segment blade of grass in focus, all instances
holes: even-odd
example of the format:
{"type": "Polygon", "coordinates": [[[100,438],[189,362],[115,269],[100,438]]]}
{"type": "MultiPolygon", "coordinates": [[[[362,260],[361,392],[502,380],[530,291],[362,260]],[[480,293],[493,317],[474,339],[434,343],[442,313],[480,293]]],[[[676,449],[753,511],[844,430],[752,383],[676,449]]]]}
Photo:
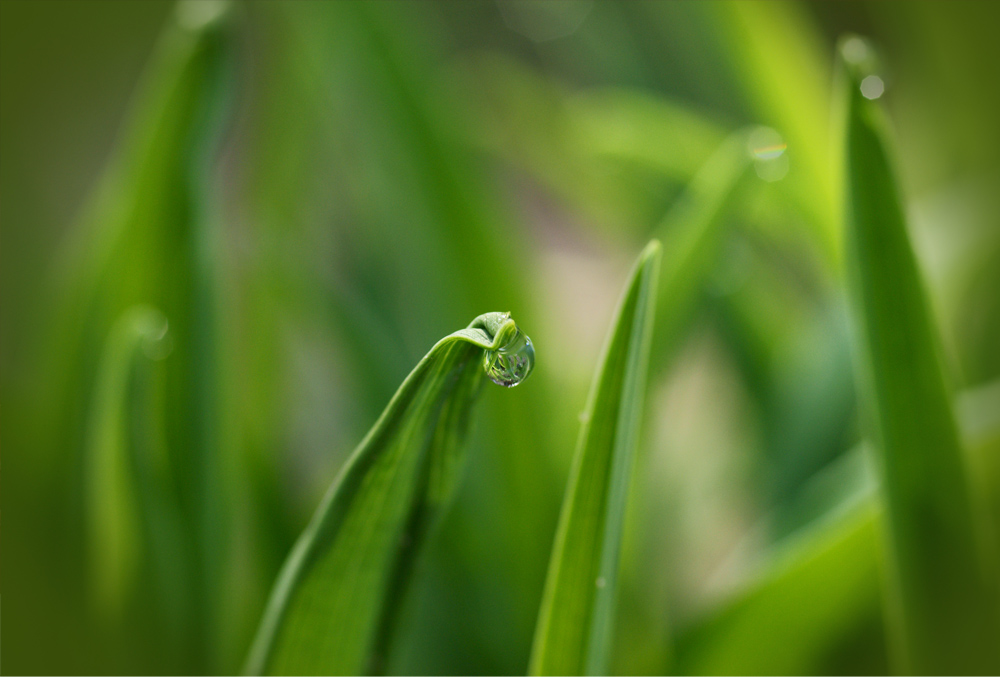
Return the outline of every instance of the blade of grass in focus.
{"type": "MultiPolygon", "coordinates": [[[[441,339],[411,372],[340,473],[289,556],[275,584],[245,669],[252,674],[357,674],[381,670],[406,581],[424,536],[453,488],[460,457],[460,448],[469,424],[472,407],[484,381],[483,354],[521,345],[525,339],[507,313],[490,313],[477,318],[469,327],[441,339]]],[[[529,361],[519,366],[530,371],[534,356],[530,343],[515,357],[529,361]]],[[[504,385],[517,385],[518,378],[504,385]]]]}
{"type": "MultiPolygon", "coordinates": [[[[510,214],[480,161],[455,137],[464,120],[449,94],[433,86],[444,66],[441,42],[431,38],[441,27],[436,16],[411,3],[330,3],[322,5],[281,5],[282,10],[297,12],[297,22],[318,68],[305,86],[316,95],[324,131],[337,141],[331,152],[346,190],[332,217],[342,223],[332,256],[317,259],[318,271],[326,271],[331,258],[341,263],[335,297],[322,303],[341,308],[331,320],[333,331],[353,334],[350,350],[375,367],[359,362],[351,388],[382,393],[364,403],[373,419],[442,326],[457,326],[469,309],[504,306],[525,322],[534,310],[530,272],[540,249],[524,246],[532,231],[510,214]],[[356,323],[356,309],[375,322],[356,323]],[[345,158],[340,153],[344,147],[355,149],[345,158]],[[388,337],[394,350],[384,352],[388,337]]],[[[448,580],[448,595],[415,595],[414,612],[404,620],[411,646],[420,646],[420,656],[389,656],[387,671],[437,673],[490,671],[508,674],[524,668],[558,508],[558,481],[550,466],[538,463],[537,446],[556,438],[541,381],[517,397],[490,398],[490,428],[484,426],[481,452],[469,461],[481,467],[461,489],[459,508],[448,521],[449,536],[429,552],[429,567],[448,580]],[[468,613],[481,614],[481,623],[463,622],[468,613]],[[491,626],[508,628],[511,636],[491,631],[491,626]],[[498,583],[489,587],[476,584],[482,578],[498,583]]],[[[328,194],[328,180],[321,174],[321,195],[328,194]]]]}
{"type": "Polygon", "coordinates": [[[589,395],[554,545],[529,668],[531,674],[606,674],[608,663],[625,508],[643,404],[657,287],[661,246],[654,239],[639,257],[619,306],[589,395]]]}
{"type": "Polygon", "coordinates": [[[877,450],[887,514],[889,612],[898,670],[921,673],[993,673],[1000,667],[1000,619],[994,565],[987,561],[944,374],[933,320],[907,230],[900,197],[885,144],[885,121],[876,99],[882,94],[869,45],[858,37],[849,37],[841,42],[846,132],[845,220],[850,288],[856,323],[856,370],[867,408],[863,410],[869,434],[877,450]]]}

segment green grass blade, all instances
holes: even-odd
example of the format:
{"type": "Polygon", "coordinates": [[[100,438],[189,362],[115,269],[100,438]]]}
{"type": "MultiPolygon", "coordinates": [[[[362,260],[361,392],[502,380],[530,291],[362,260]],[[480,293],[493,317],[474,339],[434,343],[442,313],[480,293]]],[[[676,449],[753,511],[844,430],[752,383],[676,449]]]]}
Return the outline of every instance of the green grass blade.
{"type": "Polygon", "coordinates": [[[449,84],[457,100],[468,111],[462,120],[468,141],[532,176],[564,204],[597,224],[606,224],[617,232],[642,229],[662,208],[664,189],[686,183],[723,139],[727,131],[717,123],[672,100],[638,90],[619,87],[601,87],[570,93],[516,58],[485,52],[457,67],[449,84]],[[658,187],[653,191],[645,184],[653,177],[658,187]]]}
{"type": "MultiPolygon", "coordinates": [[[[864,450],[859,447],[844,454],[814,476],[794,499],[792,509],[808,523],[770,548],[747,580],[729,598],[680,632],[676,641],[676,662],[671,671],[678,674],[824,674],[851,667],[836,651],[866,623],[879,627],[880,620],[877,532],[876,523],[880,510],[864,450]]],[[[885,663],[879,636],[874,651],[865,659],[874,661],[875,673],[885,663]]],[[[770,530],[772,520],[783,513],[776,512],[764,522],[770,530]]],[[[873,669],[869,663],[863,663],[859,669],[873,669]]]]}
{"type": "MultiPolygon", "coordinates": [[[[855,637],[872,615],[879,615],[880,597],[879,567],[881,555],[878,528],[884,514],[877,494],[859,463],[861,448],[844,455],[810,481],[814,492],[806,498],[807,505],[826,494],[845,495],[811,525],[778,543],[754,576],[731,597],[681,633],[677,639],[676,661],[671,671],[677,674],[817,674],[846,672],[837,661],[838,648],[846,638],[855,637]]],[[[1000,439],[1000,419],[994,413],[1000,384],[960,394],[955,407],[962,411],[961,427],[970,447],[981,451],[1000,439]]],[[[984,470],[982,488],[986,494],[996,496],[1000,475],[986,471],[989,459],[982,457],[978,467],[984,470]]],[[[858,667],[862,672],[883,673],[884,657],[869,654],[858,667]]]]}
{"type": "Polygon", "coordinates": [[[879,580],[875,555],[877,542],[875,502],[868,500],[834,519],[823,520],[808,532],[792,538],[769,563],[754,584],[678,639],[675,674],[817,674],[843,637],[854,629],[860,617],[879,618],[878,590],[879,580]]]}
{"type": "Polygon", "coordinates": [[[656,318],[657,349],[654,356],[654,371],[665,363],[684,323],[691,314],[699,293],[712,270],[724,239],[726,220],[734,199],[750,172],[752,157],[748,149],[749,130],[739,130],[725,139],[694,176],[682,195],[656,228],[656,235],[668,244],[663,267],[656,318]]]}
{"type": "Polygon", "coordinates": [[[970,453],[970,466],[974,480],[978,480],[973,489],[986,498],[987,521],[992,529],[993,543],[1000,543],[1000,381],[994,381],[986,385],[963,393],[956,399],[956,412],[960,421],[966,446],[970,453]]]}
{"type": "MultiPolygon", "coordinates": [[[[87,451],[81,430],[104,415],[93,407],[101,358],[115,322],[137,305],[155,305],[169,320],[174,352],[162,371],[163,441],[175,481],[187,489],[170,497],[181,514],[176,525],[181,533],[155,528],[149,538],[170,532],[168,540],[184,541],[167,560],[153,565],[165,572],[187,571],[187,584],[178,587],[169,604],[190,610],[180,628],[185,640],[176,643],[160,631],[161,619],[152,605],[138,601],[150,586],[136,586],[122,629],[129,637],[127,651],[93,639],[94,652],[123,672],[144,672],[156,665],[169,672],[204,672],[208,654],[214,652],[222,614],[214,610],[222,574],[220,553],[233,531],[214,523],[225,494],[206,470],[217,460],[218,444],[209,430],[217,417],[214,342],[214,270],[222,256],[208,215],[215,196],[211,173],[225,129],[232,86],[234,12],[228,3],[184,3],[179,3],[167,21],[161,39],[133,99],[117,147],[63,255],[49,318],[40,381],[42,412],[56,424],[39,431],[40,461],[54,468],[73,466],[55,460],[87,451]]],[[[70,499],[87,494],[76,490],[80,479],[56,474],[69,490],[58,493],[70,499]]],[[[157,558],[163,549],[150,543],[149,557],[157,558]]],[[[150,495],[140,489],[139,514],[150,495]]],[[[69,571],[80,570],[82,563],[66,559],[69,571]]]]}
{"type": "Polygon", "coordinates": [[[126,313],[112,329],[99,366],[88,429],[86,471],[87,521],[92,595],[96,606],[107,620],[118,619],[137,581],[143,545],[139,495],[142,489],[136,466],[146,460],[137,457],[152,453],[145,430],[138,430],[145,412],[137,412],[133,396],[133,382],[142,371],[140,363],[162,356],[162,347],[166,340],[166,319],[157,311],[144,307],[138,307],[126,313]]]}
{"type": "Polygon", "coordinates": [[[944,378],[932,316],[907,231],[902,205],[884,140],[884,119],[878,104],[862,95],[862,80],[871,75],[867,45],[858,38],[848,38],[842,45],[846,76],[846,164],[844,212],[851,293],[857,325],[857,371],[866,405],[868,432],[878,450],[887,517],[889,593],[893,603],[890,612],[901,670],[923,673],[996,672],[1000,631],[994,569],[986,564],[950,397],[944,378]]]}
{"type": "Polygon", "coordinates": [[[643,404],[661,248],[657,241],[652,241],[639,258],[618,309],[590,393],[557,532],[538,621],[530,667],[530,674],[605,674],[607,669],[626,499],[643,404]]]}
{"type": "Polygon", "coordinates": [[[566,113],[571,132],[571,141],[581,149],[586,156],[616,158],[654,169],[673,179],[686,182],[696,173],[706,157],[724,140],[725,130],[713,121],[673,101],[641,91],[622,88],[601,88],[578,93],[566,100],[566,113]]]}
{"type": "Polygon", "coordinates": [[[490,313],[439,341],[408,376],[334,482],[279,574],[248,660],[247,672],[254,674],[356,674],[379,669],[403,585],[421,539],[453,486],[460,445],[468,426],[472,406],[484,380],[483,351],[496,351],[520,332],[506,313],[490,313]]]}
{"type": "Polygon", "coordinates": [[[833,184],[829,156],[829,68],[826,56],[818,46],[822,41],[806,10],[796,4],[784,2],[760,3],[735,2],[706,4],[705,10],[714,20],[723,42],[730,50],[730,59],[739,77],[736,81],[755,110],[756,119],[777,129],[787,141],[789,158],[795,167],[783,182],[812,227],[828,263],[839,261],[840,239],[834,216],[833,184]],[[765,40],[759,38],[765,34],[772,37],[765,40]]]}

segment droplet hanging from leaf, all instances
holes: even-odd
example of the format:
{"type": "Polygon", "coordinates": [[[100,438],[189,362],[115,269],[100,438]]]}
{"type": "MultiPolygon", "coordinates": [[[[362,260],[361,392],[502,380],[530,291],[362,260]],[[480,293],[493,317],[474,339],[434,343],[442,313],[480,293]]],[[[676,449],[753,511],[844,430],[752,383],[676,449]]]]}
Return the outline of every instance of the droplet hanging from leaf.
{"type": "Polygon", "coordinates": [[[485,354],[484,367],[488,376],[494,383],[507,387],[513,387],[519,384],[529,376],[533,368],[535,357],[534,349],[529,337],[517,328],[513,336],[502,344],[495,350],[487,350],[485,354]]]}

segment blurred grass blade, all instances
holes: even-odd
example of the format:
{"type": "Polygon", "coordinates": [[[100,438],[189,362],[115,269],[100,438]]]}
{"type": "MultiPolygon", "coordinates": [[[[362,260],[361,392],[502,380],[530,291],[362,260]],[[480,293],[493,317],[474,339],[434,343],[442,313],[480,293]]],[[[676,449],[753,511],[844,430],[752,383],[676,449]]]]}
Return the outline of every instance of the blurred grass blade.
{"type": "Polygon", "coordinates": [[[740,130],[726,138],[689,183],[684,192],[656,229],[655,234],[667,244],[656,315],[656,350],[654,354],[654,372],[667,361],[683,324],[696,304],[698,292],[702,289],[716,261],[722,242],[729,210],[753,162],[747,145],[753,130],[740,130]]]}
{"type": "Polygon", "coordinates": [[[120,616],[132,586],[136,583],[142,547],[139,494],[141,490],[136,468],[140,454],[150,454],[148,430],[138,430],[141,418],[151,412],[135,411],[133,399],[133,380],[140,371],[139,361],[161,358],[166,338],[166,319],[157,311],[144,307],[137,307],[126,313],[112,329],[99,365],[88,431],[86,485],[88,534],[92,593],[97,607],[109,620],[120,616]]]}
{"type": "Polygon", "coordinates": [[[822,674],[838,672],[837,666],[826,665],[841,643],[865,620],[879,622],[879,582],[877,562],[876,502],[869,496],[849,508],[825,517],[803,533],[790,537],[765,566],[754,582],[677,639],[676,663],[670,671],[674,674],[822,674]]]}
{"type": "Polygon", "coordinates": [[[849,260],[848,274],[857,324],[857,372],[867,404],[866,422],[879,455],[887,517],[889,591],[901,671],[924,673],[993,673],[1000,669],[1000,626],[994,567],[986,563],[961,447],[942,368],[933,321],[905,224],[902,207],[884,141],[884,121],[877,103],[864,96],[874,91],[871,48],[859,38],[851,37],[842,42],[846,106],[846,163],[844,216],[849,260]]]}
{"type": "Polygon", "coordinates": [[[607,670],[625,508],[643,404],[661,248],[657,241],[652,241],[640,255],[618,309],[589,395],[554,545],[536,632],[530,667],[530,674],[605,674],[607,670]]]}
{"type": "MultiPolygon", "coordinates": [[[[858,467],[860,448],[844,454],[810,481],[814,488],[842,495],[848,485],[848,493],[810,526],[781,542],[751,582],[677,638],[676,662],[670,671],[676,674],[819,674],[850,673],[849,655],[837,659],[838,648],[846,638],[858,637],[864,625],[880,613],[879,568],[881,553],[877,527],[884,516],[881,503],[863,468],[858,467]]],[[[1000,419],[994,414],[1000,384],[962,393],[955,404],[964,414],[961,427],[971,447],[982,450],[1000,439],[1000,419]]],[[[983,490],[996,497],[1000,474],[984,472],[983,490]]],[[[806,504],[815,502],[815,495],[807,497],[806,504]]],[[[983,467],[990,459],[980,458],[983,467]]]]}
{"type": "Polygon", "coordinates": [[[970,464],[973,479],[977,481],[973,488],[986,497],[989,524],[992,528],[993,543],[1000,543],[1000,381],[994,381],[986,385],[963,393],[956,399],[956,411],[970,457],[970,464]]]}
{"type": "Polygon", "coordinates": [[[587,155],[625,159],[657,170],[674,179],[686,182],[696,173],[706,157],[724,140],[726,131],[711,120],[673,101],[638,90],[622,88],[601,88],[578,93],[566,100],[566,112],[573,145],[577,146],[587,155]]]}
{"type": "Polygon", "coordinates": [[[818,47],[823,41],[804,7],[788,2],[737,2],[705,4],[706,12],[713,16],[723,42],[729,49],[731,62],[740,76],[736,82],[743,87],[760,120],[780,131],[788,143],[788,152],[793,168],[783,181],[816,232],[816,237],[828,264],[837,262],[840,251],[840,235],[835,222],[833,182],[829,157],[829,67],[827,58],[818,47]]]}
{"type": "MultiPolygon", "coordinates": [[[[52,419],[63,423],[38,433],[50,437],[38,445],[45,450],[75,453],[79,448],[78,420],[93,421],[89,445],[115,444],[114,435],[101,421],[109,412],[94,408],[93,394],[113,386],[98,385],[97,378],[113,379],[99,363],[116,322],[137,305],[153,305],[169,318],[174,353],[162,369],[162,395],[157,403],[163,418],[162,440],[174,480],[186,489],[171,497],[139,489],[137,501],[126,500],[123,488],[116,508],[91,506],[98,513],[138,508],[138,514],[114,518],[136,524],[147,517],[163,523],[148,532],[150,566],[172,582],[163,600],[170,607],[186,610],[182,624],[169,619],[185,637],[179,643],[162,631],[164,620],[146,596],[156,584],[145,580],[133,589],[123,627],[130,651],[94,643],[96,653],[125,673],[157,667],[167,672],[195,672],[217,648],[222,614],[214,608],[224,576],[221,552],[233,532],[217,522],[224,496],[212,466],[218,462],[218,441],[212,431],[218,418],[215,344],[215,278],[221,250],[209,214],[215,195],[212,172],[226,125],[231,89],[233,11],[228,2],[180,2],[170,14],[156,50],[133,99],[117,148],[65,253],[45,355],[44,406],[53,408],[52,419]],[[163,520],[143,512],[148,501],[161,502],[163,520]]],[[[141,467],[137,482],[146,482],[141,467]]]]}
{"type": "Polygon", "coordinates": [[[408,573],[432,519],[451,492],[459,459],[459,448],[469,425],[471,408],[485,379],[483,351],[496,351],[523,336],[507,313],[489,313],[474,320],[469,326],[440,340],[412,371],[340,473],[289,556],[275,584],[245,669],[252,674],[357,674],[380,669],[408,573]]]}
{"type": "Polygon", "coordinates": [[[469,111],[461,120],[468,141],[531,175],[567,205],[618,232],[645,227],[651,209],[660,210],[663,191],[643,189],[639,177],[657,176],[668,179],[670,184],[686,183],[726,135],[726,129],[676,102],[635,89],[619,88],[594,88],[570,94],[522,61],[501,54],[483,53],[455,68],[449,83],[457,101],[469,111]]]}

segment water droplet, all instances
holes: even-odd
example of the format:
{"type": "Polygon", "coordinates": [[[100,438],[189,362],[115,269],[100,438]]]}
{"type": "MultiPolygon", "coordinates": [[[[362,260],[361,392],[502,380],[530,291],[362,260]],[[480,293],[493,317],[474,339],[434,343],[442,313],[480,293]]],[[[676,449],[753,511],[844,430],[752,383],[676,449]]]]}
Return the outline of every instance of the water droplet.
{"type": "Polygon", "coordinates": [[[871,58],[871,49],[868,44],[864,39],[857,36],[852,36],[843,43],[841,49],[844,59],[849,63],[857,65],[862,64],[871,58]]]}
{"type": "Polygon", "coordinates": [[[885,88],[884,81],[877,75],[869,75],[862,80],[860,85],[860,89],[863,96],[868,99],[872,100],[880,98],[884,92],[885,88]]]}
{"type": "Polygon", "coordinates": [[[493,382],[506,387],[513,387],[521,383],[531,373],[535,359],[534,349],[529,337],[517,328],[513,337],[494,351],[486,351],[484,367],[488,376],[493,382]]]}
{"type": "Polygon", "coordinates": [[[864,38],[857,36],[852,36],[842,41],[840,50],[851,77],[859,81],[861,94],[866,98],[871,100],[880,98],[885,90],[884,72],[878,51],[871,42],[864,38]]]}
{"type": "Polygon", "coordinates": [[[227,0],[184,0],[176,5],[177,19],[179,24],[184,28],[191,31],[198,31],[207,27],[221,18],[229,10],[230,4],[227,0]]]}
{"type": "Polygon", "coordinates": [[[143,352],[148,359],[155,361],[164,360],[172,351],[174,346],[173,337],[169,329],[167,317],[157,310],[150,310],[141,316],[139,328],[142,337],[140,345],[143,352]]]}
{"type": "Polygon", "coordinates": [[[604,577],[598,577],[595,582],[596,587],[599,588],[604,588],[606,585],[606,581],[604,577]]]}
{"type": "Polygon", "coordinates": [[[754,160],[755,171],[759,177],[769,182],[779,181],[787,174],[789,167],[789,161],[786,154],[787,146],[780,134],[772,128],[761,126],[754,130],[748,137],[748,149],[754,160]]]}

